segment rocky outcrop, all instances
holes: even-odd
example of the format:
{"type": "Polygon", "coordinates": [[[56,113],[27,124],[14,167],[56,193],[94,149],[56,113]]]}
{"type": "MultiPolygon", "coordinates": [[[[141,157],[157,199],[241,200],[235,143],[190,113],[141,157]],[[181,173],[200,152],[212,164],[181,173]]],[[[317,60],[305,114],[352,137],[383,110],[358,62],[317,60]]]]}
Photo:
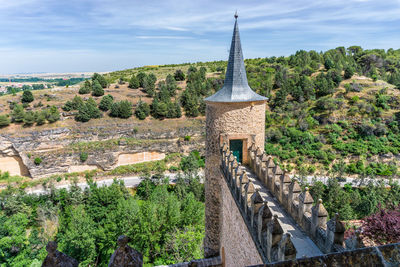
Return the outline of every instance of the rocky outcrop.
{"type": "Polygon", "coordinates": [[[14,159],[12,170],[18,165],[20,170],[15,174],[39,178],[68,172],[89,166],[88,169],[95,169],[110,170],[118,166],[118,159],[121,154],[129,154],[145,152],[164,154],[176,152],[186,153],[194,149],[203,150],[204,138],[202,134],[203,130],[202,124],[198,122],[198,126],[169,128],[160,127],[156,130],[151,128],[138,128],[131,124],[112,126],[100,126],[85,128],[58,128],[39,131],[33,131],[20,134],[0,134],[0,166],[0,170],[7,171],[6,166],[11,166],[9,162],[14,159]],[[83,151],[88,154],[87,160],[82,162],[80,155],[83,151]],[[191,136],[190,141],[185,141],[183,136],[191,136]],[[35,164],[35,158],[40,158],[41,162],[35,164]],[[3,158],[4,164],[1,164],[1,158],[3,158]],[[8,157],[6,162],[5,157],[8,157]]]}

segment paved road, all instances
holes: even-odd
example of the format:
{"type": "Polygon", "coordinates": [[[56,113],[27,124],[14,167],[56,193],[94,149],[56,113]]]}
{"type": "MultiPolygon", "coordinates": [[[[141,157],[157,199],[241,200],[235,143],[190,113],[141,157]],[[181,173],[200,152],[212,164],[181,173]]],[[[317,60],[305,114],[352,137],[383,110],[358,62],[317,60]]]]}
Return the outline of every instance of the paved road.
{"type": "Polygon", "coordinates": [[[320,250],[286,211],[279,203],[277,200],[266,187],[264,187],[253,172],[251,172],[249,168],[245,167],[247,173],[249,178],[254,184],[256,189],[258,189],[263,199],[268,201],[268,205],[273,215],[277,215],[282,227],[284,233],[290,233],[292,236],[292,242],[295,247],[297,251],[296,257],[301,258],[305,256],[309,257],[323,255],[323,254],[320,250]]]}

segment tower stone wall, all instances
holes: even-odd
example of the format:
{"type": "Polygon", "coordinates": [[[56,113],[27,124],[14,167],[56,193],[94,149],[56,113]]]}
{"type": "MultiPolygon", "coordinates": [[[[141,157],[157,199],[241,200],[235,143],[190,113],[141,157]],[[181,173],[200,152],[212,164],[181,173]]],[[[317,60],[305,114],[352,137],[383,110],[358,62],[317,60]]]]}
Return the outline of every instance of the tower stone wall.
{"type": "MultiPolygon", "coordinates": [[[[223,231],[223,221],[229,218],[223,218],[223,203],[221,189],[223,178],[220,168],[221,161],[220,152],[220,145],[222,141],[227,141],[230,139],[243,139],[248,146],[254,141],[257,147],[264,147],[265,133],[265,101],[259,101],[255,102],[238,102],[224,103],[206,102],[206,153],[205,176],[206,222],[205,251],[205,256],[209,257],[217,255],[221,247],[221,243],[223,231]]],[[[247,150],[246,146],[243,150],[247,150]]]]}

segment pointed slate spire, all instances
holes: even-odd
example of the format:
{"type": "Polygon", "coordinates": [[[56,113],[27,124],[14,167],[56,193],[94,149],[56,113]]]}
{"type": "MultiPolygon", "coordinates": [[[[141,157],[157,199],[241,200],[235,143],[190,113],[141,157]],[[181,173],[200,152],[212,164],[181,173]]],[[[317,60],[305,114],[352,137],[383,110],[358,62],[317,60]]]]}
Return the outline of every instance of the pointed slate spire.
{"type": "Polygon", "coordinates": [[[235,21],[233,34],[228,63],[225,80],[223,88],[218,91],[213,95],[205,99],[205,101],[214,102],[241,102],[264,101],[268,99],[256,93],[249,87],[244,63],[239,32],[237,20],[238,16],[235,12],[235,21]]]}

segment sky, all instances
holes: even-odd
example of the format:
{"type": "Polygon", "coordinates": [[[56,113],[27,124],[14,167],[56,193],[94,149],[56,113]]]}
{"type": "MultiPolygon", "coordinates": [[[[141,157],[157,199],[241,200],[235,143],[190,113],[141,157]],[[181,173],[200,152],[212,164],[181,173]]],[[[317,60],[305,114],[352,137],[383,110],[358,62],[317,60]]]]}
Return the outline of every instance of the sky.
{"type": "Polygon", "coordinates": [[[0,0],[0,74],[43,72],[98,72],[120,70],[139,66],[204,61],[227,60],[228,56],[234,21],[233,15],[237,9],[239,16],[238,20],[244,57],[249,58],[276,56],[287,56],[301,49],[323,51],[340,46],[359,45],[366,49],[379,48],[400,48],[400,0],[294,0],[290,1],[282,0],[245,1],[227,0],[199,0],[195,1],[173,0],[32,0],[0,0]]]}

